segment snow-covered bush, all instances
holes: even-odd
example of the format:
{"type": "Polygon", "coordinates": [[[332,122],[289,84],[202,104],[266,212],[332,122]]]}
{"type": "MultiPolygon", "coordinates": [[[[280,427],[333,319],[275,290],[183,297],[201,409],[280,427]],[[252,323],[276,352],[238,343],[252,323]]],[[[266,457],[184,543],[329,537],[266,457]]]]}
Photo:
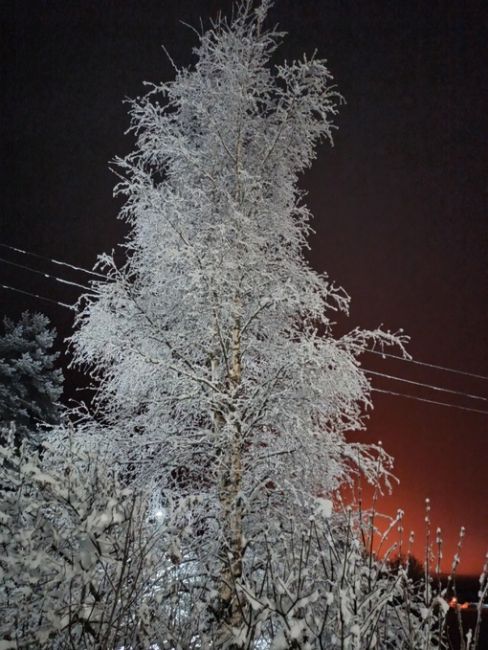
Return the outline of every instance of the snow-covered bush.
{"type": "MultiPolygon", "coordinates": [[[[321,508],[306,528],[296,526],[291,522],[279,530],[269,531],[264,543],[266,561],[251,566],[244,579],[236,587],[236,597],[241,604],[243,624],[234,633],[240,641],[245,640],[243,647],[254,647],[249,640],[261,640],[263,647],[279,650],[287,648],[305,649],[326,648],[340,648],[344,650],[366,648],[402,648],[402,638],[401,621],[403,614],[398,615],[404,604],[402,597],[404,588],[409,588],[403,567],[391,572],[387,557],[379,559],[368,553],[361,535],[361,525],[350,509],[337,515],[321,508]]],[[[263,556],[263,550],[256,554],[256,559],[263,556]]]]}
{"type": "Polygon", "coordinates": [[[123,486],[108,466],[101,450],[98,455],[87,453],[68,437],[63,445],[58,444],[55,450],[46,447],[42,458],[24,442],[19,452],[14,443],[12,430],[8,441],[0,447],[0,648],[82,648],[147,647],[152,635],[153,620],[161,596],[164,556],[161,550],[158,524],[149,518],[148,501],[145,495],[123,486]]]}
{"type": "MultiPolygon", "coordinates": [[[[126,486],[112,471],[101,448],[97,456],[84,450],[68,435],[54,446],[47,446],[42,458],[24,443],[19,452],[11,434],[0,450],[0,648],[114,649],[205,650],[242,649],[263,650],[339,648],[343,650],[412,650],[426,647],[449,648],[448,616],[452,625],[461,625],[460,611],[448,607],[448,601],[455,593],[456,555],[447,584],[438,574],[438,562],[431,572],[431,549],[427,549],[424,576],[409,578],[409,554],[404,562],[393,561],[401,547],[402,513],[381,533],[376,529],[374,514],[335,506],[327,498],[318,498],[308,523],[269,520],[252,540],[243,540],[245,555],[241,577],[228,585],[239,611],[238,624],[222,629],[222,616],[218,609],[219,572],[217,559],[205,566],[194,556],[181,552],[181,522],[190,507],[181,500],[158,510],[153,496],[126,486]]],[[[482,602],[487,593],[486,565],[480,580],[479,615],[475,628],[463,636],[466,650],[477,648],[482,602]]],[[[436,535],[434,546],[440,551],[440,534],[436,535]]]]}
{"type": "MultiPolygon", "coordinates": [[[[415,578],[410,577],[410,564],[415,560],[408,551],[403,563],[395,561],[396,554],[402,545],[402,511],[381,532],[374,524],[375,512],[359,513],[349,508],[333,513],[330,501],[319,499],[316,513],[306,527],[295,526],[292,521],[278,529],[269,528],[266,535],[260,540],[261,548],[255,553],[256,541],[247,551],[248,562],[241,581],[235,585],[235,598],[241,609],[241,625],[230,631],[235,648],[317,650],[339,648],[343,650],[417,650],[421,648],[452,648],[453,638],[459,638],[463,650],[478,648],[482,607],[487,598],[488,580],[486,562],[480,577],[478,612],[473,629],[464,629],[459,608],[453,607],[451,598],[455,592],[457,554],[448,576],[440,575],[438,562],[433,557],[430,548],[426,550],[429,562],[415,578]]],[[[435,545],[442,544],[438,530],[435,545]]]]}

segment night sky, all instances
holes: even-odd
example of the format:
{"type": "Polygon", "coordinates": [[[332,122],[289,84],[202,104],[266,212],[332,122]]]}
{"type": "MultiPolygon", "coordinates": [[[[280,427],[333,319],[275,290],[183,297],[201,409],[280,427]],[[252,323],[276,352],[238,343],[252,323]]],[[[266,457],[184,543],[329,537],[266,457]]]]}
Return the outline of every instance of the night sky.
{"type": "MultiPolygon", "coordinates": [[[[320,147],[315,165],[302,179],[315,220],[310,260],[315,269],[326,272],[352,296],[351,318],[338,321],[339,334],[354,326],[402,328],[412,337],[409,350],[416,359],[488,377],[487,248],[488,6],[482,1],[424,1],[280,0],[270,15],[289,35],[279,52],[288,59],[317,50],[327,61],[347,104],[341,108],[334,148],[320,147]]],[[[113,249],[124,235],[125,226],[115,218],[121,205],[111,197],[115,178],[108,169],[109,160],[132,149],[132,138],[122,135],[129,124],[123,99],[143,93],[142,81],[168,80],[174,74],[160,46],[163,42],[179,65],[191,64],[195,35],[178,20],[194,24],[230,7],[230,0],[82,0],[4,0],[1,4],[1,180],[0,242],[91,268],[98,253],[113,249]]],[[[478,572],[488,543],[488,416],[377,393],[368,432],[360,435],[361,440],[380,440],[395,457],[400,485],[379,508],[390,512],[401,506],[407,511],[407,528],[415,527],[419,538],[423,538],[423,501],[430,496],[433,522],[443,528],[449,561],[462,523],[468,529],[461,571],[478,572]]],[[[488,381],[365,354],[364,366],[390,375],[488,397],[488,381]]],[[[73,315],[66,309],[0,290],[0,312],[16,317],[24,309],[45,311],[64,337],[69,334],[73,315]]],[[[75,302],[78,291],[0,264],[0,282],[67,302],[75,302]]],[[[488,403],[375,377],[375,387],[486,411],[488,403]]],[[[83,277],[1,250],[0,256],[81,281],[83,277]]],[[[72,393],[75,376],[70,376],[69,389],[72,393]]]]}

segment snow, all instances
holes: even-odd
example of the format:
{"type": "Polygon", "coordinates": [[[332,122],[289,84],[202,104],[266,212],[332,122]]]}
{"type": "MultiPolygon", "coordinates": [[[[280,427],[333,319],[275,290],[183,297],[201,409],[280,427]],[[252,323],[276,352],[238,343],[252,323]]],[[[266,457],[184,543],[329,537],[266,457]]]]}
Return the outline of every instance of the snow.
{"type": "Polygon", "coordinates": [[[316,510],[319,515],[328,520],[331,516],[333,511],[333,504],[331,500],[319,496],[316,500],[316,510]]]}

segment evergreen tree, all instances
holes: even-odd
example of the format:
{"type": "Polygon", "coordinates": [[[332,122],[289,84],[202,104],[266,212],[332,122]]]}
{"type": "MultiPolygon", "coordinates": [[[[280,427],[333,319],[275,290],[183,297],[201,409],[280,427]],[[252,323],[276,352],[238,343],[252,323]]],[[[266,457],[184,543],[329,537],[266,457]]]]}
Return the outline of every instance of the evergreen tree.
{"type": "Polygon", "coordinates": [[[282,34],[264,29],[268,1],[255,11],[251,2],[240,2],[230,23],[223,18],[201,37],[195,67],[178,71],[175,81],[152,86],[147,95],[131,103],[132,131],[137,137],[136,151],[117,161],[123,178],[116,191],[127,198],[120,216],[132,226],[126,245],[128,261],[120,268],[109,255],[102,258],[108,281],[95,283],[78,318],[72,345],[77,364],[90,368],[98,386],[95,401],[97,417],[78,426],[91,445],[111,438],[114,461],[133,470],[135,478],[163,494],[163,507],[181,514],[175,541],[178,557],[193,557],[215,581],[215,614],[229,629],[238,625],[242,612],[236,603],[235,584],[244,577],[246,558],[261,552],[252,542],[265,532],[270,540],[287,521],[306,522],[320,499],[327,498],[359,468],[370,478],[380,469],[388,472],[379,446],[352,443],[345,434],[364,427],[363,411],[371,406],[370,386],[357,358],[367,345],[399,343],[397,336],[377,330],[369,333],[356,329],[341,338],[333,337],[331,314],[348,311],[349,295],[311,268],[304,257],[311,220],[297,185],[299,176],[312,162],[318,142],[331,139],[339,100],[325,62],[314,57],[273,67],[271,61],[282,34]]]}
{"type": "Polygon", "coordinates": [[[8,318],[3,319],[3,332],[0,338],[0,424],[6,426],[13,422],[16,429],[16,436],[19,441],[27,436],[34,440],[39,423],[55,424],[59,422],[60,410],[58,401],[62,393],[62,371],[54,367],[59,354],[52,351],[56,333],[54,329],[49,329],[49,321],[46,316],[38,313],[32,314],[26,311],[17,323],[8,318]]]}

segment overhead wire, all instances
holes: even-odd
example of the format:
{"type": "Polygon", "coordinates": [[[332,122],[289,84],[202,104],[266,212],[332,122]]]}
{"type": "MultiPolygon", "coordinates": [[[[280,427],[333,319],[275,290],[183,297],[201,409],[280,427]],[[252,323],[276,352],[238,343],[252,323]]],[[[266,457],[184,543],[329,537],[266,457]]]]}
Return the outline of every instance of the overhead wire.
{"type": "Polygon", "coordinates": [[[372,391],[385,394],[390,395],[407,398],[418,401],[432,404],[461,410],[485,415],[488,415],[488,411],[466,407],[460,405],[456,405],[451,403],[441,402],[407,394],[381,389],[376,388],[372,388],[372,391]]]}
{"type": "MultiPolygon", "coordinates": [[[[436,391],[488,402],[488,398],[473,394],[416,381],[393,375],[367,369],[363,369],[367,374],[414,385],[436,391]]],[[[424,366],[481,379],[488,379],[488,377],[474,373],[469,372],[407,358],[376,350],[364,350],[366,352],[380,356],[409,362],[424,366]]],[[[488,415],[488,411],[481,410],[445,402],[441,402],[417,396],[372,387],[372,391],[415,400],[476,413],[488,415]]],[[[1,243],[0,246],[17,252],[44,260],[105,279],[103,275],[53,258],[49,258],[1,243]]],[[[58,277],[0,257],[0,261],[13,266],[24,269],[50,279],[86,290],[91,290],[87,286],[58,277]]],[[[45,296],[16,288],[9,285],[0,284],[1,288],[12,291],[54,304],[71,310],[76,311],[74,306],[45,296]]]]}
{"type": "Polygon", "coordinates": [[[392,375],[366,369],[363,371],[368,374],[406,383],[437,391],[449,393],[451,394],[484,401],[488,402],[488,398],[477,395],[475,395],[461,391],[445,388],[430,384],[415,381],[392,375]]]}
{"type": "Polygon", "coordinates": [[[365,352],[383,357],[390,358],[423,366],[441,370],[462,375],[468,376],[488,381],[488,376],[486,376],[466,371],[459,370],[431,363],[421,361],[414,359],[404,357],[376,350],[367,349],[365,352]]]}
{"type": "Polygon", "coordinates": [[[31,268],[31,267],[8,260],[0,256],[0,262],[4,263],[11,266],[22,269],[49,279],[53,279],[58,282],[63,284],[72,286],[80,288],[85,290],[90,291],[91,289],[85,285],[80,284],[76,282],[67,280],[40,270],[31,268]]]}
{"type": "Polygon", "coordinates": [[[28,251],[2,243],[0,243],[1,247],[14,251],[21,254],[30,256],[50,262],[58,265],[67,267],[73,270],[79,271],[102,279],[106,279],[106,276],[93,270],[89,270],[55,258],[52,258],[28,251]]]}
{"type": "Polygon", "coordinates": [[[75,307],[66,303],[59,301],[37,294],[33,293],[10,286],[4,284],[0,284],[0,287],[7,290],[19,293],[25,295],[33,297],[37,299],[52,303],[57,305],[71,310],[76,311],[75,307]]]}

